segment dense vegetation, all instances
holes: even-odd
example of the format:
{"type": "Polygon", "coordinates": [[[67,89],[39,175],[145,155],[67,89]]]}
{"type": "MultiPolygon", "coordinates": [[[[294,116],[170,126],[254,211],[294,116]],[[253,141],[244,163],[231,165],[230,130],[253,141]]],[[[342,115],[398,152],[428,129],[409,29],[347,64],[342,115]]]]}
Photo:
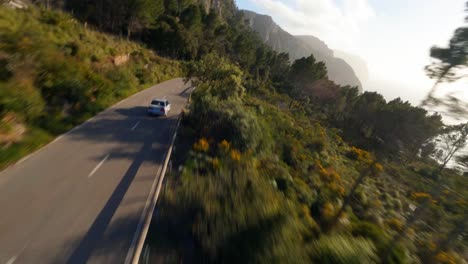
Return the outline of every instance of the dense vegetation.
{"type": "MultiPolygon", "coordinates": [[[[453,263],[461,261],[461,254],[466,247],[466,238],[461,231],[466,217],[466,178],[461,178],[456,171],[446,169],[440,174],[437,164],[427,157],[395,156],[393,148],[374,148],[375,155],[348,143],[339,136],[344,133],[315,115],[319,112],[300,108],[310,104],[303,102],[290,108],[291,98],[284,94],[263,91],[259,92],[246,89],[242,81],[243,71],[227,60],[220,60],[217,55],[209,55],[198,62],[189,65],[187,76],[194,77],[197,87],[181,129],[174,159],[175,168],[182,164],[180,172],[171,177],[158,210],[158,216],[149,239],[157,253],[166,257],[167,262],[172,255],[175,262],[183,256],[201,263],[211,262],[218,263],[261,262],[372,263],[376,262],[395,263],[453,263]],[[387,158],[376,161],[387,153],[387,158]]],[[[441,123],[436,117],[425,114],[421,125],[441,123]]],[[[403,111],[425,111],[401,103],[403,111]]],[[[411,114],[403,115],[395,110],[402,123],[405,118],[416,120],[411,114]]],[[[383,109],[399,103],[383,101],[383,109]]],[[[333,115],[320,113],[320,117],[333,119],[333,115]]],[[[356,127],[348,127],[348,133],[354,135],[356,127]]],[[[355,95],[360,99],[370,95],[355,95]]]]}
{"type": "MultiPolygon", "coordinates": [[[[466,225],[467,217],[467,180],[457,169],[448,169],[444,160],[455,157],[457,151],[466,144],[467,124],[447,128],[438,116],[398,99],[388,102],[378,93],[359,93],[356,87],[341,87],[328,80],[326,67],[312,56],[290,63],[287,54],[277,54],[263,44],[249,28],[231,1],[220,1],[221,7],[212,9],[206,8],[207,1],[146,0],[116,1],[38,1],[55,5],[70,11],[79,19],[100,29],[143,42],[160,54],[183,61],[185,76],[197,86],[181,125],[170,176],[158,208],[158,214],[148,239],[153,257],[175,262],[185,259],[198,263],[362,263],[462,263],[467,247],[466,225]],[[434,159],[442,159],[442,165],[434,159]]],[[[95,105],[86,92],[68,95],[66,86],[51,86],[58,88],[48,95],[66,95],[56,106],[63,110],[63,99],[95,105]]],[[[89,91],[93,85],[87,84],[88,77],[77,81],[82,87],[71,91],[89,91]]],[[[72,48],[64,48],[63,58],[75,61],[72,48]]],[[[93,112],[78,104],[74,116],[93,112]]],[[[115,73],[117,67],[109,65],[96,72],[115,73]]],[[[91,57],[94,48],[84,53],[89,55],[88,67],[98,67],[91,57]]],[[[64,16],[58,13],[42,10],[36,15],[64,16]]],[[[38,118],[33,119],[47,129],[55,127],[38,118]]],[[[140,64],[137,60],[124,66],[136,70],[140,64]]],[[[130,42],[119,41],[119,45],[140,47],[130,42]]],[[[88,31],[74,23],[86,38],[88,31]]],[[[78,46],[78,52],[85,52],[86,46],[78,46]]],[[[100,94],[96,101],[108,99],[100,94]]],[[[146,74],[156,74],[161,71],[153,70],[146,74]]],[[[8,70],[2,76],[13,76],[8,70]]],[[[49,79],[52,83],[62,75],[49,79]]],[[[60,31],[60,22],[53,27],[60,31]]],[[[46,102],[53,105],[54,99],[46,102]]],[[[109,98],[125,96],[121,94],[109,98]]]]}
{"type": "Polygon", "coordinates": [[[180,168],[169,180],[158,210],[158,217],[148,238],[154,255],[175,262],[185,258],[196,262],[233,263],[245,262],[388,263],[461,263],[466,245],[466,178],[460,176],[460,171],[441,166],[434,159],[447,153],[436,142],[445,137],[450,137],[463,146],[466,141],[465,126],[446,127],[439,116],[398,99],[388,102],[379,94],[367,92],[360,95],[356,87],[341,87],[328,80],[326,67],[312,56],[290,63],[287,54],[276,54],[262,44],[248,28],[235,9],[229,11],[230,16],[216,16],[214,9],[206,15],[201,7],[192,6],[175,12],[164,12],[164,21],[180,21],[155,26],[158,38],[149,40],[153,47],[177,58],[195,60],[186,65],[186,75],[197,87],[182,124],[174,158],[174,168],[180,168]],[[184,36],[191,25],[197,25],[199,42],[187,52],[186,45],[176,41],[169,45],[158,41],[174,31],[184,36]],[[201,11],[201,19],[194,15],[196,23],[182,24],[187,18],[182,14],[197,14],[201,11]]]}
{"type": "Polygon", "coordinates": [[[140,45],[87,29],[74,18],[60,12],[34,8],[23,10],[13,10],[0,4],[0,168],[20,158],[49,141],[52,137],[67,130],[121,99],[151,85],[180,75],[178,63],[158,56],[140,45]]]}

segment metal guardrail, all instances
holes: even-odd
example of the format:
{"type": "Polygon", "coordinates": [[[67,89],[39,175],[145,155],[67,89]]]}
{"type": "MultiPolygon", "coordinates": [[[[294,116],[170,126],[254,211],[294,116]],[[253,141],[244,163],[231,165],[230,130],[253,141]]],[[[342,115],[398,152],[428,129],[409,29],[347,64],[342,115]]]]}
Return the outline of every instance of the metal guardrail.
{"type": "MultiPolygon", "coordinates": [[[[167,168],[170,161],[178,131],[180,124],[185,112],[183,108],[179,116],[173,137],[164,161],[162,169],[159,174],[159,178],[156,186],[153,185],[151,192],[152,196],[150,203],[145,206],[142,216],[130,248],[125,261],[125,264],[138,264],[140,260],[144,245],[149,229],[153,215],[155,209],[158,201],[159,196],[164,180],[167,168]]],[[[194,89],[193,87],[189,94],[187,101],[188,105],[191,101],[191,96],[194,89]]]]}
{"type": "Polygon", "coordinates": [[[164,161],[162,169],[159,174],[159,178],[156,186],[153,186],[151,191],[152,195],[150,203],[144,208],[143,215],[138,226],[128,254],[124,264],[138,264],[141,256],[148,231],[150,226],[154,211],[156,207],[161,189],[163,184],[166,172],[171,156],[174,146],[181,120],[184,114],[183,110],[179,116],[173,137],[164,161]]]}

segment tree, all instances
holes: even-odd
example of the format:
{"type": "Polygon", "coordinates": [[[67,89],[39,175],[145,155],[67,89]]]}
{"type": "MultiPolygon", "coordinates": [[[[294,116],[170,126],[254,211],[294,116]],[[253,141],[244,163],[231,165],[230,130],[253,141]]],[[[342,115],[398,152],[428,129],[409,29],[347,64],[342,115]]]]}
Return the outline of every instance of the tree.
{"type": "Polygon", "coordinates": [[[295,61],[291,66],[290,79],[294,85],[298,87],[299,89],[308,84],[318,80],[324,79],[328,79],[326,66],[324,62],[317,62],[314,56],[312,54],[311,56],[302,58],[295,61]]]}
{"type": "Polygon", "coordinates": [[[437,85],[443,82],[452,82],[457,80],[462,77],[457,71],[459,69],[467,66],[468,46],[468,27],[463,27],[457,29],[449,43],[448,47],[444,48],[440,47],[432,47],[430,51],[430,56],[437,61],[426,67],[426,73],[430,78],[437,79],[432,89],[431,94],[435,91],[437,85]]]}
{"type": "Polygon", "coordinates": [[[181,21],[185,28],[192,30],[200,31],[203,27],[202,22],[202,14],[199,6],[197,5],[191,5],[188,7],[182,12],[181,17],[181,21]]]}
{"type": "Polygon", "coordinates": [[[197,94],[204,95],[208,94],[218,99],[225,100],[239,100],[244,96],[245,89],[242,83],[243,73],[241,69],[222,57],[221,58],[216,54],[212,53],[202,58],[200,61],[187,64],[185,75],[186,77],[186,81],[191,80],[193,85],[197,87],[197,94]]]}
{"type": "Polygon", "coordinates": [[[155,20],[155,18],[161,10],[157,10],[162,6],[155,4],[159,1],[149,0],[128,0],[127,5],[127,9],[128,11],[126,24],[127,32],[127,38],[130,39],[132,32],[140,31],[145,28],[149,27],[155,20]]]}
{"type": "Polygon", "coordinates": [[[460,124],[461,125],[448,126],[444,128],[442,133],[436,140],[439,146],[439,147],[434,156],[434,158],[440,162],[439,174],[455,156],[461,150],[467,145],[468,135],[468,123],[460,124]]]}
{"type": "Polygon", "coordinates": [[[179,4],[177,0],[164,0],[164,3],[165,9],[169,15],[178,15],[180,10],[179,8],[179,4]]]}
{"type": "MultiPolygon", "coordinates": [[[[328,79],[326,66],[324,62],[317,62],[314,56],[310,55],[309,57],[296,60],[292,65],[290,71],[289,79],[291,83],[292,87],[291,95],[293,99],[299,99],[303,97],[305,93],[307,87],[316,81],[324,79],[326,80],[328,79]]],[[[293,102],[291,99],[290,108],[293,102]]]]}
{"type": "Polygon", "coordinates": [[[342,115],[337,117],[345,120],[336,124],[343,129],[346,137],[356,145],[368,149],[377,151],[385,156],[405,154],[409,156],[416,155],[427,141],[438,135],[443,124],[440,115],[436,114],[429,115],[425,109],[413,106],[408,102],[403,101],[399,98],[393,100],[387,103],[383,97],[379,94],[378,93],[366,92],[358,97],[352,94],[348,95],[344,106],[336,105],[331,109],[331,113],[342,109],[342,115]]]}
{"type": "Polygon", "coordinates": [[[154,19],[157,20],[160,16],[164,14],[165,12],[164,0],[155,0],[154,7],[154,19]]]}
{"type": "MultiPolygon", "coordinates": [[[[431,48],[430,55],[435,61],[430,65],[426,66],[426,74],[431,78],[436,80],[432,88],[426,98],[422,101],[421,106],[427,106],[428,104],[441,105],[443,102],[451,108],[459,108],[459,101],[436,99],[435,93],[439,84],[445,82],[452,82],[466,76],[460,74],[460,70],[468,66],[468,27],[464,26],[457,29],[450,41],[448,47],[443,48],[435,46],[431,48]]],[[[468,1],[466,5],[468,6],[468,1]]]]}

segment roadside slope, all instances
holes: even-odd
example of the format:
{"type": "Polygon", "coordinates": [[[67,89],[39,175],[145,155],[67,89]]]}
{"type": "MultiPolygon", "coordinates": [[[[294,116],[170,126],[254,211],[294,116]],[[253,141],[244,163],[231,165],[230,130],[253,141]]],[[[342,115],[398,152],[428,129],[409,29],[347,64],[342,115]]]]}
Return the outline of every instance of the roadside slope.
{"type": "Polygon", "coordinates": [[[87,28],[69,15],[57,11],[43,10],[32,6],[25,10],[14,10],[2,5],[0,9],[0,37],[2,41],[0,48],[0,169],[18,160],[48,142],[54,137],[72,128],[105,108],[122,99],[153,84],[176,77],[180,75],[178,63],[159,57],[151,51],[135,43],[119,39],[87,28]]]}

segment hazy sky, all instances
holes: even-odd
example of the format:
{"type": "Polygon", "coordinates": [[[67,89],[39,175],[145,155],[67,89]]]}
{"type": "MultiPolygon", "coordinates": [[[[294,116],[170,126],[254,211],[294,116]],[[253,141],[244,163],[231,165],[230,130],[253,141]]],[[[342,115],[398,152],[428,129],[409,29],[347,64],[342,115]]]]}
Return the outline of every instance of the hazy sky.
{"type": "MultiPolygon", "coordinates": [[[[463,24],[465,15],[464,10],[466,0],[236,0],[238,7],[242,9],[247,9],[272,16],[277,23],[287,31],[293,34],[309,34],[319,37],[327,43],[330,48],[342,50],[358,55],[367,61],[371,80],[364,85],[366,90],[378,91],[388,99],[399,97],[417,104],[431,88],[433,81],[428,79],[424,73],[424,66],[430,62],[429,53],[430,47],[434,45],[446,45],[454,30],[463,24]]],[[[451,86],[464,86],[468,84],[465,80],[451,86]]]]}

